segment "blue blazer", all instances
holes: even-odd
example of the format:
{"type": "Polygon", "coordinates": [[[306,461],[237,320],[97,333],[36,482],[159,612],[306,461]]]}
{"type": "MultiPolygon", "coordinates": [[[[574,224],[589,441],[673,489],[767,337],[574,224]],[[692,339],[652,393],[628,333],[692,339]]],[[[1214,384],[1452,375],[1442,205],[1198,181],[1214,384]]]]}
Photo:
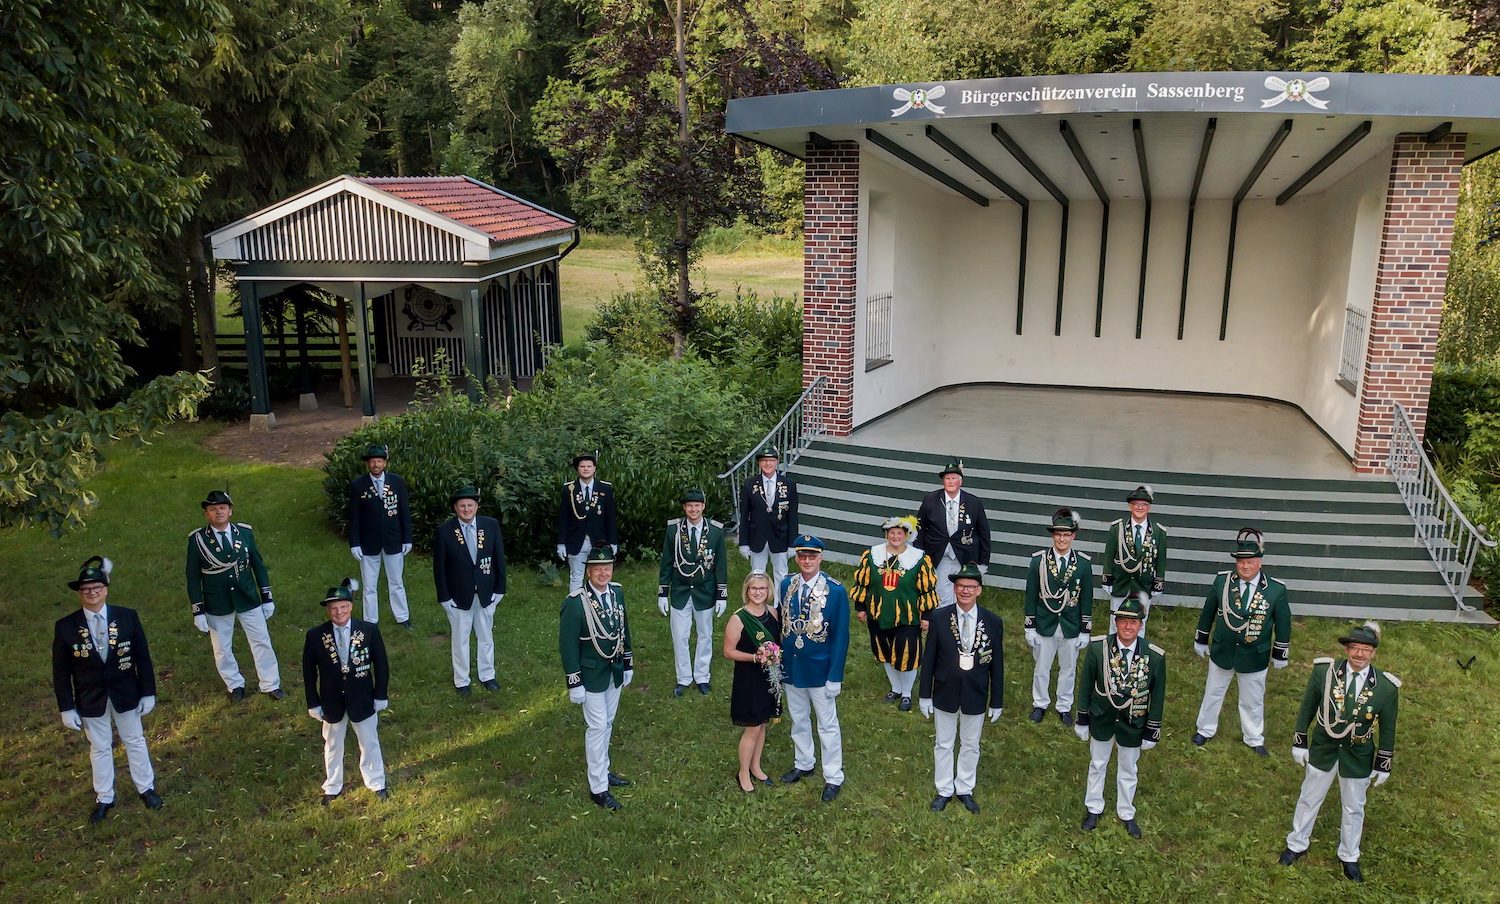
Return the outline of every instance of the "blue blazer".
{"type": "Polygon", "coordinates": [[[841,583],[826,573],[822,575],[827,584],[828,594],[822,613],[824,624],[820,632],[806,634],[802,648],[797,648],[795,626],[810,614],[797,594],[790,589],[800,583],[800,575],[794,572],[781,580],[779,596],[782,600],[783,650],[783,671],[787,682],[798,688],[820,687],[830,682],[842,683],[849,641],[850,606],[847,591],[841,583]]]}

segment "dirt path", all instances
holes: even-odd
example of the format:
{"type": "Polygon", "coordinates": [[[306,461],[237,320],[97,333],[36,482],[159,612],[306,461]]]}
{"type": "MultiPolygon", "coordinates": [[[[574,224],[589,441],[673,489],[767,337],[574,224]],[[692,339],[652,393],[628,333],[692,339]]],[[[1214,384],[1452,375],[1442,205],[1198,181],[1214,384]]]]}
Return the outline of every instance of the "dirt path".
{"type": "MultiPolygon", "coordinates": [[[[319,408],[311,411],[299,410],[295,401],[275,408],[276,427],[270,431],[251,431],[248,418],[225,425],[223,429],[204,440],[204,446],[217,453],[235,459],[319,469],[337,441],[358,429],[362,423],[362,415],[357,402],[353,409],[345,409],[337,390],[319,395],[319,408]]],[[[376,412],[382,416],[403,412],[412,390],[412,380],[393,378],[376,380],[376,412]]]]}

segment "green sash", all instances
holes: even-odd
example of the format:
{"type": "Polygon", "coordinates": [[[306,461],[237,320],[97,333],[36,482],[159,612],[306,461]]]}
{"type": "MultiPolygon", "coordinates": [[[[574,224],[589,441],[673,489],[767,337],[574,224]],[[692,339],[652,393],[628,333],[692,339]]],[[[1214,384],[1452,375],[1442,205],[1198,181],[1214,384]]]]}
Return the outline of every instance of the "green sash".
{"type": "Polygon", "coordinates": [[[736,613],[740,620],[744,630],[754,642],[757,648],[766,643],[772,641],[771,634],[760,620],[748,612],[746,608],[742,606],[736,613]]]}

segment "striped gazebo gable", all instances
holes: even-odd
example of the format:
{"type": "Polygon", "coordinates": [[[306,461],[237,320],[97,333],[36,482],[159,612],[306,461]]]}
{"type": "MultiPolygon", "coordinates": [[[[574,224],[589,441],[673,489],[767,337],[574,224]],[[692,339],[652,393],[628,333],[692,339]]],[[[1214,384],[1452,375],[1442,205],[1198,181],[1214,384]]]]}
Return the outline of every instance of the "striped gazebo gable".
{"type": "MultiPolygon", "coordinates": [[[[370,339],[370,299],[418,286],[458,302],[461,328],[445,341],[461,346],[463,366],[478,375],[493,373],[501,358],[513,373],[513,356],[524,356],[520,370],[529,372],[535,364],[514,335],[507,336],[506,322],[515,320],[512,330],[546,320],[549,328],[539,331],[544,340],[560,340],[559,312],[509,312],[495,301],[508,298],[513,273],[530,281],[577,245],[577,222],[538,205],[467,176],[378,178],[338,176],[216,230],[209,236],[214,257],[232,267],[242,290],[252,399],[252,422],[268,427],[273,424],[266,389],[263,340],[259,334],[259,300],[297,285],[310,285],[355,301],[357,313],[360,377],[365,416],[375,415],[370,339]]],[[[556,308],[555,271],[547,283],[553,294],[536,302],[556,308]]]]}

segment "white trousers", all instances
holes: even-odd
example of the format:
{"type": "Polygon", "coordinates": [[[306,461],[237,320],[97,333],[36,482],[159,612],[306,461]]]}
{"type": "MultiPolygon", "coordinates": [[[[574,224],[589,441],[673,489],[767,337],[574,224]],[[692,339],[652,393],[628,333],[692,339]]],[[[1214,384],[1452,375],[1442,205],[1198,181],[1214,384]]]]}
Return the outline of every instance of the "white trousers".
{"type": "Polygon", "coordinates": [[[674,654],[677,685],[708,683],[710,679],[710,666],[712,658],[713,612],[712,608],[699,610],[690,603],[681,609],[675,608],[670,609],[670,625],[674,654]],[[696,628],[696,641],[690,654],[689,645],[690,633],[696,628]]]}
{"type": "MultiPolygon", "coordinates": [[[[353,724],[359,748],[359,766],[364,785],[373,792],[386,788],[386,779],[382,753],[377,731],[379,714],[373,714],[364,720],[353,724]]],[[[344,758],[346,733],[350,723],[347,714],[337,723],[323,722],[324,758],[326,778],[322,788],[325,794],[336,795],[342,792],[344,781],[344,758]]]]}
{"type": "Polygon", "coordinates": [[[937,592],[939,599],[939,606],[956,605],[956,598],[953,587],[953,582],[947,577],[961,569],[957,559],[951,555],[951,545],[934,565],[937,579],[937,592]]]}
{"type": "Polygon", "coordinates": [[[566,557],[569,570],[569,595],[582,588],[585,577],[585,564],[587,556],[592,549],[591,540],[586,536],[583,540],[579,552],[566,557]]]}
{"type": "Polygon", "coordinates": [[[1101,741],[1090,738],[1090,759],[1084,805],[1089,813],[1102,814],[1104,807],[1104,787],[1111,751],[1116,751],[1116,784],[1117,800],[1116,813],[1121,820],[1133,819],[1136,811],[1133,802],[1137,786],[1138,763],[1142,748],[1136,747],[1132,748],[1119,746],[1113,740],[1101,741]]]}
{"type": "Polygon", "coordinates": [[[844,780],[841,735],[836,704],[836,695],[825,686],[810,688],[797,688],[788,683],[785,687],[787,712],[792,724],[790,733],[794,749],[794,766],[808,772],[816,766],[812,738],[812,717],[816,717],[823,764],[824,783],[841,786],[844,780]]]}
{"type": "Polygon", "coordinates": [[[390,607],[393,618],[398,622],[404,622],[410,619],[404,583],[404,556],[399,553],[393,554],[382,553],[377,555],[362,555],[360,564],[363,599],[363,619],[373,623],[379,621],[378,589],[377,585],[382,564],[386,573],[390,607]]]}
{"type": "Polygon", "coordinates": [[[1337,777],[1337,767],[1326,772],[1315,768],[1309,764],[1306,768],[1290,831],[1286,840],[1287,849],[1300,853],[1308,849],[1315,822],[1324,799],[1336,779],[1339,785],[1341,808],[1340,842],[1337,851],[1340,861],[1356,863],[1359,859],[1367,792],[1371,781],[1369,777],[1360,779],[1337,777]]]}
{"type": "Polygon", "coordinates": [[[113,703],[107,701],[106,714],[96,717],[82,717],[83,728],[89,744],[94,789],[97,803],[113,803],[115,775],[112,747],[112,733],[117,732],[126,753],[131,779],[138,793],[154,789],[154,773],[144,735],[141,717],[135,709],[121,713],[115,709],[113,703]]]}
{"type": "Polygon", "coordinates": [[[778,592],[783,578],[788,574],[789,552],[770,552],[768,543],[759,552],[752,550],[749,559],[751,571],[758,571],[772,575],[773,579],[772,587],[774,592],[778,592]],[[768,564],[771,570],[768,572],[768,564]]]}
{"type": "Polygon", "coordinates": [[[453,682],[455,687],[460,688],[470,686],[469,645],[471,632],[476,637],[478,678],[482,682],[496,678],[495,651],[493,629],[496,605],[480,606],[477,599],[468,610],[444,607],[450,623],[453,682]]]}
{"type": "Polygon", "coordinates": [[[975,788],[980,751],[980,738],[984,720],[984,714],[973,715],[947,712],[939,709],[934,711],[936,738],[934,751],[935,767],[935,784],[938,795],[971,794],[975,788]],[[955,765],[954,747],[956,738],[958,742],[958,751],[955,765]]]}
{"type": "Polygon", "coordinates": [[[915,668],[905,671],[899,671],[893,666],[887,663],[882,663],[892,691],[904,697],[912,697],[912,689],[920,672],[915,668]]]}
{"type": "Polygon", "coordinates": [[[1049,687],[1053,660],[1057,659],[1058,667],[1057,696],[1057,712],[1068,712],[1072,710],[1078,654],[1074,641],[1065,637],[1061,627],[1056,627],[1052,636],[1039,636],[1037,645],[1033,651],[1035,665],[1032,683],[1032,707],[1046,709],[1050,703],[1049,687]]]}
{"type": "Polygon", "coordinates": [[[1265,669],[1252,673],[1240,673],[1220,668],[1209,661],[1204,695],[1196,725],[1197,732],[1207,739],[1217,734],[1220,711],[1231,679],[1237,676],[1238,690],[1238,706],[1243,742],[1252,747],[1264,745],[1264,697],[1267,673],[1265,669]]]}
{"type": "Polygon", "coordinates": [[[215,615],[205,616],[210,628],[209,633],[217,670],[229,691],[233,691],[245,684],[232,648],[234,624],[237,619],[248,642],[262,693],[280,688],[279,666],[271,643],[263,607],[259,606],[248,611],[219,616],[215,615]]]}
{"type": "Polygon", "coordinates": [[[588,779],[591,793],[602,793],[608,789],[608,776],[610,769],[609,747],[619,703],[621,688],[612,684],[606,691],[598,693],[586,691],[582,706],[586,727],[584,746],[588,779]]]}

